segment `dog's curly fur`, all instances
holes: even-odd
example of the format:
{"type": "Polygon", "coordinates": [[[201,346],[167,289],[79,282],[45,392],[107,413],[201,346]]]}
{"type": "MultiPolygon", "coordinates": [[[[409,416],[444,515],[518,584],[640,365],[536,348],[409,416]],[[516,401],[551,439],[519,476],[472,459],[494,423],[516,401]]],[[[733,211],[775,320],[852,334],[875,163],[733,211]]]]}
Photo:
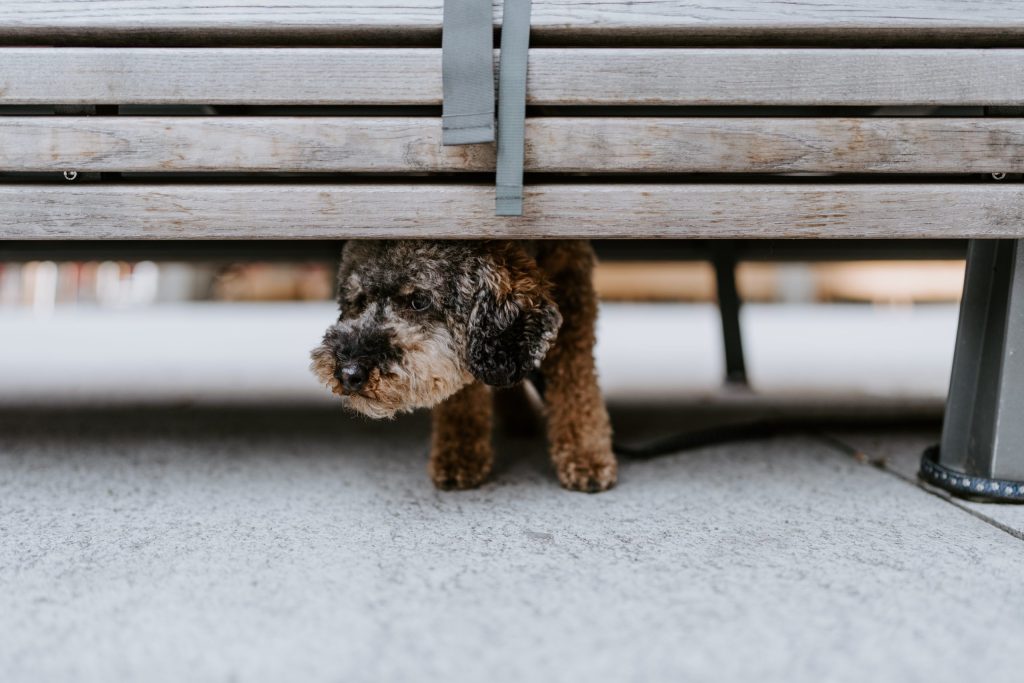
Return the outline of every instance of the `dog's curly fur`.
{"type": "Polygon", "coordinates": [[[594,257],[589,244],[583,241],[353,241],[346,244],[339,273],[339,320],[327,329],[321,344],[312,351],[312,370],[350,409],[377,419],[424,407],[434,407],[432,451],[427,471],[439,489],[473,488],[484,481],[491,470],[491,387],[515,386],[538,369],[544,378],[551,456],[562,485],[570,489],[591,492],[607,490],[617,479],[607,412],[597,382],[593,356],[597,304],[591,280],[594,257]]]}

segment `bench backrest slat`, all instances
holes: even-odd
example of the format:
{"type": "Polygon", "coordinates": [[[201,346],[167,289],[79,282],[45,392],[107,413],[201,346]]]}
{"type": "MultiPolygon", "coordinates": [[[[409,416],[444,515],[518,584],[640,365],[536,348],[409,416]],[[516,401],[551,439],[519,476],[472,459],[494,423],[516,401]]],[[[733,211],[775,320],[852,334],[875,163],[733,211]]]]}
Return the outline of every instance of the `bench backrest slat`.
{"type": "Polygon", "coordinates": [[[527,215],[515,218],[494,216],[494,188],[488,184],[396,183],[392,184],[262,183],[254,184],[130,184],[0,185],[0,239],[288,239],[353,237],[510,238],[574,237],[579,238],[693,237],[698,238],[913,238],[1020,237],[1024,186],[929,183],[845,184],[816,183],[774,184],[726,183],[700,184],[542,184],[526,186],[527,215]]]}
{"type": "MultiPolygon", "coordinates": [[[[881,49],[576,49],[531,49],[526,100],[532,105],[977,105],[1024,105],[1024,49],[979,50],[881,49]]],[[[183,104],[436,105],[441,101],[440,49],[339,48],[255,49],[219,48],[0,48],[0,104],[183,104]]]]}
{"type": "MultiPolygon", "coordinates": [[[[532,31],[538,40],[561,41],[628,39],[643,41],[747,41],[762,44],[766,41],[914,41],[943,42],[948,45],[980,42],[1004,44],[1024,38],[1024,18],[1017,0],[875,0],[816,2],[812,0],[717,0],[697,3],[668,0],[594,2],[590,0],[534,0],[532,31]]],[[[156,40],[217,42],[227,40],[256,41],[350,40],[380,42],[407,39],[436,39],[440,34],[442,0],[264,0],[243,3],[228,0],[5,0],[0,17],[0,41],[20,40],[146,43],[156,40]]],[[[495,26],[500,25],[501,0],[495,0],[495,26]]]]}
{"type": "MultiPolygon", "coordinates": [[[[1024,172],[1024,118],[671,118],[543,117],[527,121],[526,170],[547,173],[947,173],[1024,172]]],[[[243,172],[424,173],[485,172],[494,170],[495,158],[493,145],[441,147],[439,118],[373,117],[34,117],[0,117],[0,146],[3,170],[18,172],[60,172],[68,169],[99,172],[243,172]]]]}

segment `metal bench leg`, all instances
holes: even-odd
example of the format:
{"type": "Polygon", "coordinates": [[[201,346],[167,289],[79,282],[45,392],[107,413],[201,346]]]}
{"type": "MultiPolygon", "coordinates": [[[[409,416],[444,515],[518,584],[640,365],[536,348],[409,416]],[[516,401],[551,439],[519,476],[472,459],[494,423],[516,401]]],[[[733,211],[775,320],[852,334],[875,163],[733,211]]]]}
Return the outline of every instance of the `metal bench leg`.
{"type": "Polygon", "coordinates": [[[940,445],[927,450],[922,459],[920,478],[955,494],[986,500],[1024,500],[1024,249],[1021,240],[972,240],[969,247],[966,276],[961,306],[949,393],[940,445]]]}
{"type": "Polygon", "coordinates": [[[748,382],[743,349],[739,313],[741,303],[737,287],[735,274],[737,261],[731,245],[716,245],[713,249],[713,263],[716,275],[717,297],[721,316],[726,365],[726,380],[727,384],[747,386],[748,382]]]}

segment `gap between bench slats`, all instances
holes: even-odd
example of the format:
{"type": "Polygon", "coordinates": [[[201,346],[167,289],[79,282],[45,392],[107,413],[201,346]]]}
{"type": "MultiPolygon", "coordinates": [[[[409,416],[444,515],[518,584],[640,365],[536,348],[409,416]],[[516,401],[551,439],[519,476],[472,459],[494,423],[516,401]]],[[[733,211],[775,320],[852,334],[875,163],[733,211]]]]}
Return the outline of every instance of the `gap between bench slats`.
{"type": "MultiPolygon", "coordinates": [[[[1014,105],[1024,104],[1024,49],[978,50],[880,49],[577,49],[531,49],[527,97],[530,105],[1014,105]]],[[[183,104],[348,105],[436,105],[441,103],[440,49],[321,48],[271,49],[193,48],[0,48],[0,104],[183,104]]]]}
{"type": "MultiPolygon", "coordinates": [[[[616,38],[637,40],[696,41],[842,40],[903,42],[917,40],[943,41],[949,44],[1004,42],[1024,36],[1024,18],[1016,0],[904,0],[896,5],[890,0],[851,0],[825,3],[814,0],[716,0],[710,1],[648,0],[644,2],[584,0],[534,0],[533,31],[536,40],[573,41],[616,38]]],[[[5,0],[0,17],[0,40],[148,43],[155,41],[259,41],[348,40],[381,42],[408,39],[436,39],[440,34],[442,0],[364,0],[340,3],[334,0],[263,0],[241,3],[236,0],[94,0],[78,2],[63,0],[5,0]]],[[[495,0],[495,26],[500,25],[501,0],[495,0]]]]}
{"type": "MultiPolygon", "coordinates": [[[[526,169],[534,172],[653,173],[722,172],[945,173],[1024,172],[1024,119],[974,118],[581,118],[534,118],[527,122],[526,169]]],[[[235,117],[0,117],[0,170],[11,172],[103,171],[118,172],[354,172],[361,173],[486,172],[495,169],[493,145],[442,146],[439,118],[235,117]]]]}
{"type": "Polygon", "coordinates": [[[0,239],[272,239],[380,237],[483,238],[577,237],[582,238],[1019,238],[1024,237],[1024,186],[983,184],[668,184],[538,185],[526,187],[527,215],[521,218],[495,217],[493,211],[493,186],[458,184],[266,184],[254,185],[130,184],[0,185],[0,239]]]}

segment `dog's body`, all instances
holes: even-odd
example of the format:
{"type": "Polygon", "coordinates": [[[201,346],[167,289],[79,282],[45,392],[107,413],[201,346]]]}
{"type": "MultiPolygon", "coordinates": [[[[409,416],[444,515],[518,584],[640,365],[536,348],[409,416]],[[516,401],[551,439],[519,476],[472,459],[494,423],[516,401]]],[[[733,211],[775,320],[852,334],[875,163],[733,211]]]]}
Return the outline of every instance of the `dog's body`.
{"type": "Polygon", "coordinates": [[[544,379],[551,455],[561,483],[570,489],[597,493],[614,486],[617,470],[607,412],[597,382],[593,356],[597,306],[591,278],[594,256],[587,241],[400,241],[352,241],[346,245],[339,274],[339,321],[328,329],[321,345],[312,351],[314,373],[353,410],[378,419],[422,407],[434,408],[432,446],[428,470],[434,483],[442,489],[472,488],[482,483],[491,470],[491,387],[513,386],[538,369],[544,379]]]}

